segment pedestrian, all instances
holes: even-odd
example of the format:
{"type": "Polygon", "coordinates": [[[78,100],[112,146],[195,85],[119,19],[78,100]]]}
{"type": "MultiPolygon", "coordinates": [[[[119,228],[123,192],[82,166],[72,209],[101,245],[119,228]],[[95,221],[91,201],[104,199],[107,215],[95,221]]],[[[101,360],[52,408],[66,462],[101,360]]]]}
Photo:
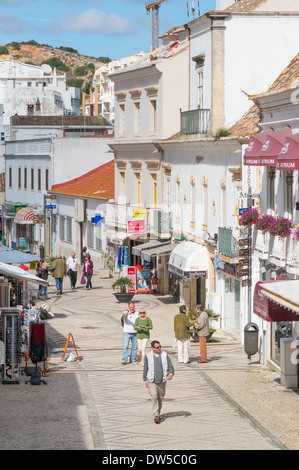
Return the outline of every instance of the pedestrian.
{"type": "MultiPolygon", "coordinates": [[[[46,262],[44,262],[39,266],[38,271],[38,277],[39,277],[44,280],[47,280],[48,278],[48,266],[46,262]]],[[[45,299],[45,300],[49,299],[48,295],[47,286],[45,285],[39,285],[39,290],[37,294],[37,299],[39,299],[40,295],[44,294],[43,293],[44,291],[45,299]]]]}
{"type": "Polygon", "coordinates": [[[162,406],[162,402],[164,398],[166,390],[166,384],[167,380],[172,380],[174,373],[174,369],[170,358],[166,352],[161,350],[161,345],[159,341],[155,340],[151,342],[152,351],[146,355],[143,374],[143,379],[152,399],[152,409],[154,417],[154,421],[156,424],[160,423],[161,417],[160,417],[162,406]]]}
{"type": "Polygon", "coordinates": [[[143,308],[139,312],[139,316],[136,320],[134,326],[134,328],[137,332],[137,336],[138,352],[142,361],[140,363],[143,367],[144,365],[146,346],[148,341],[150,337],[150,331],[153,327],[152,322],[152,320],[146,316],[146,312],[143,308]]]}
{"type": "Polygon", "coordinates": [[[92,287],[91,279],[93,275],[93,268],[94,266],[89,253],[87,253],[85,257],[85,259],[83,267],[83,275],[85,275],[87,279],[86,287],[87,289],[91,289],[92,287]]]}
{"type": "Polygon", "coordinates": [[[194,327],[197,329],[198,337],[199,335],[200,351],[201,359],[196,361],[199,363],[206,363],[207,361],[207,338],[209,335],[209,319],[208,315],[203,309],[201,305],[197,305],[196,310],[198,314],[198,318],[196,319],[194,327]]]}
{"type": "Polygon", "coordinates": [[[67,272],[70,278],[71,282],[71,289],[75,289],[76,284],[77,280],[77,275],[78,271],[80,274],[80,263],[78,259],[76,257],[76,253],[74,252],[72,252],[70,257],[67,260],[67,272]]]}
{"type": "Polygon", "coordinates": [[[131,341],[131,349],[130,360],[129,362],[133,363],[137,363],[136,359],[137,353],[137,332],[134,327],[135,322],[139,315],[138,311],[135,310],[135,306],[134,302],[130,302],[128,306],[128,310],[123,313],[121,318],[122,322],[123,330],[123,339],[122,362],[123,365],[127,364],[128,360],[128,353],[130,341],[131,341]]]}
{"type": "Polygon", "coordinates": [[[67,271],[65,259],[59,254],[57,254],[55,259],[51,264],[50,272],[55,279],[56,287],[57,291],[56,295],[62,295],[63,281],[63,277],[67,276],[67,271]]]}
{"type": "Polygon", "coordinates": [[[85,259],[87,252],[87,247],[84,246],[82,249],[81,254],[81,263],[84,264],[85,259]]]}
{"type": "Polygon", "coordinates": [[[178,355],[178,359],[179,363],[183,363],[186,364],[190,363],[189,359],[190,347],[190,332],[189,328],[195,323],[191,320],[187,314],[187,308],[184,304],[179,307],[179,313],[174,318],[174,327],[175,337],[177,340],[178,355]]]}

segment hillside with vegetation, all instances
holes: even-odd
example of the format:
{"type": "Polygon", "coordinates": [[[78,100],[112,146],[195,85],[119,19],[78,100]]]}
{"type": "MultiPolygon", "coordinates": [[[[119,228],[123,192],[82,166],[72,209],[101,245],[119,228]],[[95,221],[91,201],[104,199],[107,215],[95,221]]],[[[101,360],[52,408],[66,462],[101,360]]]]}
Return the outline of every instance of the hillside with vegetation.
{"type": "Polygon", "coordinates": [[[96,58],[83,55],[73,48],[63,46],[55,48],[45,44],[38,44],[36,41],[32,40],[27,42],[12,42],[8,44],[0,46],[0,60],[10,59],[33,65],[40,66],[45,63],[56,69],[57,73],[66,74],[68,86],[74,86],[80,88],[83,92],[88,93],[93,80],[94,70],[99,66],[110,61],[108,57],[100,57],[96,58]]]}

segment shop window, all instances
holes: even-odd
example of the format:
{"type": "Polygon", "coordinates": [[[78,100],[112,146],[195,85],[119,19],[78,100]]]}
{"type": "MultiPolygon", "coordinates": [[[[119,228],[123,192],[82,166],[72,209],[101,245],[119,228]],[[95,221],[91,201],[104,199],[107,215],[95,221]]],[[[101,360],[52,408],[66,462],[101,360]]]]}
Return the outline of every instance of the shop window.
{"type": "Polygon", "coordinates": [[[277,323],[273,322],[271,325],[271,359],[279,365],[281,361],[280,352],[281,351],[280,344],[281,339],[293,337],[293,324],[290,322],[281,322],[277,323]]]}

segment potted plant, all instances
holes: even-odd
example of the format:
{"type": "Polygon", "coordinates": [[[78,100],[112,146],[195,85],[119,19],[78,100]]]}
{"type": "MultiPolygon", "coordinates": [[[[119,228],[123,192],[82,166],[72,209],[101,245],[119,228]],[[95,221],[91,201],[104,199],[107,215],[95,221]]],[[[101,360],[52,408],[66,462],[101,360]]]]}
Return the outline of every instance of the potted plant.
{"type": "MultiPolygon", "coordinates": [[[[204,310],[208,315],[210,322],[218,320],[220,318],[220,314],[216,314],[213,310],[209,308],[205,308],[204,310]]],[[[193,328],[193,329],[189,331],[191,336],[195,342],[199,342],[199,337],[196,328],[193,328]]],[[[198,319],[199,314],[197,313],[195,309],[191,309],[188,314],[191,320],[192,320],[194,316],[198,319]]],[[[210,332],[209,336],[207,338],[208,342],[209,341],[216,330],[210,326],[209,330],[210,332]]]]}
{"type": "Polygon", "coordinates": [[[253,208],[245,211],[240,218],[239,223],[240,226],[244,226],[248,227],[254,224],[258,221],[259,217],[259,212],[257,209],[253,208]]]}
{"type": "Polygon", "coordinates": [[[135,293],[131,292],[127,292],[129,288],[134,287],[134,285],[131,279],[127,277],[121,277],[115,281],[112,285],[113,289],[117,290],[118,291],[114,293],[114,295],[119,302],[127,302],[127,303],[134,297],[135,293]]]}

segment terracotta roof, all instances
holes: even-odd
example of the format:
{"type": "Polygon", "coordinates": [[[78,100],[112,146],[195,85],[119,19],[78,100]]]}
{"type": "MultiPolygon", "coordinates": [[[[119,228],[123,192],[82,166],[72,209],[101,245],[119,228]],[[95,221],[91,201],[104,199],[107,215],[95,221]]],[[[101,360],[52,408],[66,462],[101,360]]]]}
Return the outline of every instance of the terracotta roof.
{"type": "Polygon", "coordinates": [[[114,160],[98,167],[79,177],[61,184],[54,185],[49,193],[50,193],[97,199],[114,199],[114,160]]]}
{"type": "MultiPolygon", "coordinates": [[[[288,65],[263,95],[267,94],[276,93],[283,90],[290,88],[299,86],[299,52],[292,61],[288,65]]],[[[255,103],[244,116],[233,126],[229,130],[232,136],[249,136],[257,133],[260,131],[259,122],[260,124],[259,108],[255,103]]],[[[255,100],[254,99],[261,95],[252,95],[248,98],[255,100]]]]}
{"type": "Polygon", "coordinates": [[[267,3],[268,0],[237,0],[230,6],[225,9],[225,10],[232,11],[252,11],[266,3],[267,3]]]}

